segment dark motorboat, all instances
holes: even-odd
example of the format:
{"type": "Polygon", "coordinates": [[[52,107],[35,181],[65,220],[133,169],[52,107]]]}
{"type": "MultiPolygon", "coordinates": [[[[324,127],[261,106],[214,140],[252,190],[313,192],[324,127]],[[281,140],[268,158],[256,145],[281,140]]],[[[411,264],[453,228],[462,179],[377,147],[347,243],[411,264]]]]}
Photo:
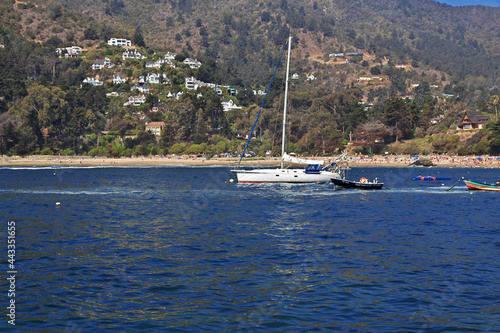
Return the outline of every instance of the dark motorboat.
{"type": "Polygon", "coordinates": [[[351,188],[369,190],[380,189],[382,188],[384,184],[382,183],[378,183],[378,179],[376,177],[373,182],[369,182],[366,178],[362,177],[359,181],[354,181],[343,179],[338,179],[332,178],[332,182],[337,186],[340,186],[346,188],[351,188]]]}
{"type": "Polygon", "coordinates": [[[378,178],[375,178],[372,182],[368,181],[365,177],[361,177],[360,181],[352,181],[346,179],[347,171],[350,170],[347,160],[346,156],[346,152],[344,151],[340,160],[336,166],[336,171],[340,176],[340,178],[333,178],[331,179],[334,184],[339,187],[347,188],[362,189],[366,190],[381,189],[384,184],[378,182],[378,178]]]}

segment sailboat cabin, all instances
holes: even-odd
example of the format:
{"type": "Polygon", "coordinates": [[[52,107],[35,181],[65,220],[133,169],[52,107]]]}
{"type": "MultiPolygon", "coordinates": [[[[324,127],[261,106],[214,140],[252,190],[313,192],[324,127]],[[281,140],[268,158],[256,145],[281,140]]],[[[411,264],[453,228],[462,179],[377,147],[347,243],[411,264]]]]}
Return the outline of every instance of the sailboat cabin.
{"type": "Polygon", "coordinates": [[[464,115],[458,127],[464,130],[480,129],[484,128],[484,126],[487,122],[491,121],[491,117],[490,115],[486,115],[478,111],[465,111],[464,115]]]}

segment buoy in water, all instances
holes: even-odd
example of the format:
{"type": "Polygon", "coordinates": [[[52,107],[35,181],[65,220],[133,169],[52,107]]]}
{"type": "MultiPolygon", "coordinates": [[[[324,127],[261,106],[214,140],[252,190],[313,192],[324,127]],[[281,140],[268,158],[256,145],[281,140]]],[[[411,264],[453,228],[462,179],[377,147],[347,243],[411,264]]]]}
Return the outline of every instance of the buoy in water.
{"type": "Polygon", "coordinates": [[[56,174],[57,173],[52,174],[55,176],[56,174]]]}
{"type": "Polygon", "coordinates": [[[230,179],[230,183],[233,183],[234,181],[234,179],[230,179]]]}
{"type": "Polygon", "coordinates": [[[60,206],[62,204],[59,202],[54,203],[57,205],[55,206],[60,206]]]}

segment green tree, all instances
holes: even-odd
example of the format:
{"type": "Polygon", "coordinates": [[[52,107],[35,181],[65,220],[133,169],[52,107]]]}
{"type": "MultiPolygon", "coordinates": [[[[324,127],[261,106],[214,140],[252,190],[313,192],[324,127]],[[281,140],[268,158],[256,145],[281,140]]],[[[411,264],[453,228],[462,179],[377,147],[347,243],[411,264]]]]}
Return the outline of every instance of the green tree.
{"type": "Polygon", "coordinates": [[[490,141],[490,154],[495,155],[500,155],[500,122],[497,121],[491,126],[489,136],[488,134],[488,138],[490,141]]]}
{"type": "Polygon", "coordinates": [[[489,100],[489,104],[494,107],[496,116],[496,121],[498,121],[498,106],[500,99],[498,95],[492,95],[489,100]]]}
{"type": "Polygon", "coordinates": [[[134,44],[140,47],[144,47],[146,46],[142,33],[140,26],[138,26],[134,32],[133,41],[134,44]]]}
{"type": "Polygon", "coordinates": [[[84,33],[84,38],[87,39],[91,40],[95,40],[99,39],[99,34],[97,30],[94,26],[91,26],[85,30],[84,33]]]}
{"type": "Polygon", "coordinates": [[[65,112],[67,105],[64,92],[59,87],[47,87],[35,83],[27,89],[28,95],[22,100],[20,104],[13,109],[14,113],[22,118],[25,122],[25,128],[29,128],[33,134],[32,138],[36,141],[37,144],[42,144],[45,136],[45,140],[60,136],[65,130],[68,118],[65,112]],[[42,129],[45,133],[45,135],[42,134],[42,129]]]}
{"type": "Polygon", "coordinates": [[[418,104],[422,105],[432,99],[432,96],[429,83],[425,81],[422,81],[415,89],[415,102],[418,104]]]}
{"type": "Polygon", "coordinates": [[[270,22],[271,20],[271,14],[267,11],[263,11],[261,14],[261,21],[265,23],[270,22]]]}

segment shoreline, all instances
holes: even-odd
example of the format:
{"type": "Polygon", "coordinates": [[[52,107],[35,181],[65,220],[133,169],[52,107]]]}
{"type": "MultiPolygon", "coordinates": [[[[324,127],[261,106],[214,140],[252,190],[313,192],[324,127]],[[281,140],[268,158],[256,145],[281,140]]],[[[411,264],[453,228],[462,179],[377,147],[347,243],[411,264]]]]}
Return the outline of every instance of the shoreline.
{"type": "MultiPolygon", "coordinates": [[[[115,158],[80,156],[48,156],[34,155],[25,157],[15,156],[10,157],[4,156],[0,156],[0,167],[11,166],[39,167],[50,166],[163,166],[236,166],[240,159],[236,157],[224,157],[207,159],[202,157],[182,156],[160,156],[124,158],[115,158]]],[[[435,167],[475,167],[496,168],[500,168],[500,157],[482,156],[439,156],[424,156],[432,161],[435,167]]],[[[347,156],[350,167],[406,167],[417,159],[407,156],[391,156],[375,155],[371,157],[363,156],[347,156]]],[[[242,160],[241,165],[246,166],[280,166],[280,159],[276,158],[249,158],[242,160]]],[[[312,160],[318,159],[326,161],[335,162],[338,156],[328,157],[308,158],[312,160]]]]}

